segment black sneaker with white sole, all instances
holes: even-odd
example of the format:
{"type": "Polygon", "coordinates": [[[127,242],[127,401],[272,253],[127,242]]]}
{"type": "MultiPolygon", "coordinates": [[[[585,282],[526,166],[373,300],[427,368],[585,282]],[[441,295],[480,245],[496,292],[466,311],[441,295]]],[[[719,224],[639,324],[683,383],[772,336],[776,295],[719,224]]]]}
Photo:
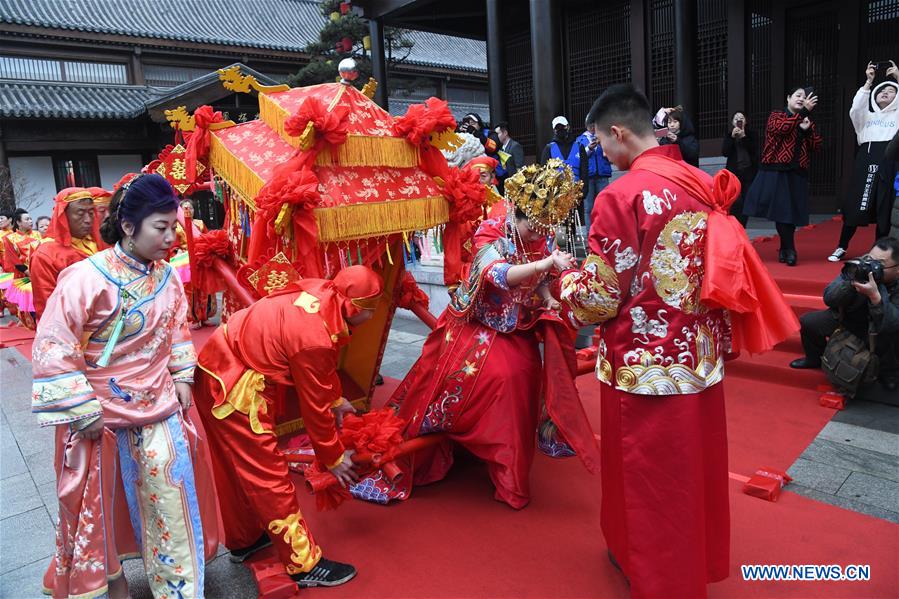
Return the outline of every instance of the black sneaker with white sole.
{"type": "Polygon", "coordinates": [[[353,578],[357,572],[354,566],[333,561],[327,559],[322,557],[316,565],[310,572],[295,574],[290,576],[297,584],[299,588],[305,588],[321,586],[326,587],[338,586],[347,582],[353,578]]]}
{"type": "Polygon", "coordinates": [[[242,563],[251,555],[271,545],[272,543],[270,538],[267,534],[263,533],[262,536],[251,545],[247,547],[233,550],[230,553],[230,561],[234,563],[242,563]]]}

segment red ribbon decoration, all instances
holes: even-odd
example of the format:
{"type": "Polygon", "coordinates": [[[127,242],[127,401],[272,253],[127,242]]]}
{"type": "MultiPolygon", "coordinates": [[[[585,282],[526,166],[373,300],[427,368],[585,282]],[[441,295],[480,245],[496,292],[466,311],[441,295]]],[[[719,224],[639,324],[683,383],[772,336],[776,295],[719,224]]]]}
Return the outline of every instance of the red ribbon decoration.
{"type": "Polygon", "coordinates": [[[209,128],[212,123],[224,122],[222,112],[214,111],[210,105],[203,105],[194,110],[195,129],[187,138],[185,155],[186,179],[191,184],[195,182],[197,178],[196,165],[197,161],[208,156],[211,141],[209,128]]]}
{"type": "Polygon", "coordinates": [[[462,276],[462,254],[463,234],[470,222],[480,218],[486,198],[487,188],[480,182],[478,172],[474,169],[447,168],[444,181],[444,194],[450,206],[450,219],[446,226],[444,233],[444,281],[447,286],[457,286],[462,276]]]}

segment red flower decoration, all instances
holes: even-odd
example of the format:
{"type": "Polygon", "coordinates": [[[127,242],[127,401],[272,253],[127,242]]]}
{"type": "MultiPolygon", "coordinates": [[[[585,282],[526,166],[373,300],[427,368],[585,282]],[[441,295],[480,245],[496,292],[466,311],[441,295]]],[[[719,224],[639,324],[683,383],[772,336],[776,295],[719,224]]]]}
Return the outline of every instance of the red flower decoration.
{"type": "Polygon", "coordinates": [[[196,237],[193,244],[192,269],[192,279],[195,286],[199,289],[210,294],[220,290],[215,286],[220,284],[219,280],[215,277],[212,268],[215,259],[229,260],[233,254],[231,242],[225,229],[220,230],[213,230],[196,237]]]}
{"type": "Polygon", "coordinates": [[[199,266],[208,266],[215,258],[230,259],[232,252],[231,242],[225,229],[219,229],[207,232],[195,238],[194,243],[194,255],[195,263],[199,266]]]}
{"type": "Polygon", "coordinates": [[[318,206],[321,198],[318,188],[318,179],[311,170],[303,169],[288,174],[280,185],[266,185],[256,197],[258,213],[263,216],[272,226],[284,203],[288,203],[301,211],[310,211],[318,206]]]}
{"type": "Polygon", "coordinates": [[[478,171],[474,169],[461,170],[455,167],[447,172],[444,182],[444,195],[450,204],[450,220],[457,223],[465,223],[476,219],[481,216],[486,201],[487,189],[484,185],[480,183],[478,171]]]}
{"type": "Polygon", "coordinates": [[[307,125],[311,122],[315,130],[316,139],[314,148],[317,152],[326,144],[335,147],[343,144],[346,140],[348,122],[347,118],[348,107],[339,105],[329,112],[326,105],[312,99],[305,99],[297,110],[285,123],[284,128],[287,133],[294,136],[301,136],[305,132],[307,125]]]}
{"type": "Polygon", "coordinates": [[[378,454],[382,456],[381,461],[390,461],[398,445],[403,442],[402,430],[406,427],[406,422],[397,416],[391,408],[383,408],[360,415],[349,415],[344,419],[340,437],[345,447],[354,449],[358,454],[367,453],[378,454]]]}
{"type": "Polygon", "coordinates": [[[406,114],[396,119],[394,130],[396,134],[405,137],[411,143],[418,146],[428,142],[432,133],[456,128],[456,122],[450,110],[446,101],[431,97],[423,104],[412,104],[407,110],[406,114]]]}

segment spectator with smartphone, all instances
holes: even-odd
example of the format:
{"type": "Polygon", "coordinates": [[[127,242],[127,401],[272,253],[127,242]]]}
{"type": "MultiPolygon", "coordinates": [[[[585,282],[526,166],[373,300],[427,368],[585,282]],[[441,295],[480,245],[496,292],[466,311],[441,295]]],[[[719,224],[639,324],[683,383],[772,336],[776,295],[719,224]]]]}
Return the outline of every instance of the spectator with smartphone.
{"type": "Polygon", "coordinates": [[[866,80],[856,93],[849,111],[849,115],[857,136],[858,146],[850,191],[842,206],[843,224],[838,246],[827,259],[833,263],[844,258],[850,241],[859,226],[865,227],[872,223],[877,225],[876,238],[888,233],[890,205],[878,206],[877,197],[878,175],[887,145],[899,129],[899,101],[896,96],[899,89],[899,69],[891,59],[888,63],[880,63],[881,69],[873,62],[869,62],[865,71],[866,80]],[[874,83],[879,70],[886,79],[875,87],[874,83]]]}
{"type": "Polygon", "coordinates": [[[822,138],[810,116],[818,100],[812,88],[796,86],[787,91],[785,108],[775,110],[769,115],[759,170],[747,194],[743,212],[747,216],[761,217],[775,222],[780,241],[779,261],[795,267],[798,260],[794,241],[795,227],[809,225],[808,198],[808,172],[811,162],[811,155],[821,149],[822,138]]]}
{"type": "Polygon", "coordinates": [[[682,106],[661,109],[654,120],[656,124],[667,128],[667,134],[659,139],[659,145],[676,144],[679,148],[684,161],[698,168],[700,148],[693,125],[682,106]]]}
{"type": "Polygon", "coordinates": [[[739,110],[733,113],[730,124],[725,133],[722,144],[722,153],[726,158],[726,168],[737,176],[741,184],[741,194],[731,207],[731,212],[745,228],[749,217],[743,214],[743,207],[747,192],[758,171],[759,153],[757,135],[747,128],[747,120],[744,112],[739,110]]]}

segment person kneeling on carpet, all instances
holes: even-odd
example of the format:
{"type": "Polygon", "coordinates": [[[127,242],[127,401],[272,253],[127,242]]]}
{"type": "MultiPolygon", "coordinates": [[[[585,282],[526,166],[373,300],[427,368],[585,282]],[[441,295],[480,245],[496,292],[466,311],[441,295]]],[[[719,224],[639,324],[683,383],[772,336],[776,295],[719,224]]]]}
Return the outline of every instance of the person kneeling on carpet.
{"type": "Polygon", "coordinates": [[[899,385],[899,310],[899,239],[886,237],[878,240],[864,257],[847,262],[840,275],[826,287],[823,297],[828,309],[806,313],[800,318],[802,343],[806,356],[793,361],[790,366],[797,369],[820,368],[828,340],[840,329],[846,330],[862,340],[875,339],[873,348],[879,363],[879,380],[886,389],[892,391],[899,385]]]}
{"type": "Polygon", "coordinates": [[[384,287],[380,276],[367,266],[357,265],[342,269],[332,280],[306,278],[269,295],[231,316],[227,324],[217,329],[199,354],[194,397],[212,449],[212,462],[226,539],[233,562],[243,562],[249,555],[272,544],[290,576],[299,587],[338,586],[356,576],[355,567],[324,558],[303,517],[285,455],[278,449],[273,416],[281,410],[284,394],[278,394],[277,386],[295,386],[301,412],[317,461],[345,486],[358,480],[351,463],[352,450],[345,450],[337,431],[344,415],[355,411],[343,396],[337,368],[340,348],[348,342],[351,329],[371,319],[384,287]]]}

